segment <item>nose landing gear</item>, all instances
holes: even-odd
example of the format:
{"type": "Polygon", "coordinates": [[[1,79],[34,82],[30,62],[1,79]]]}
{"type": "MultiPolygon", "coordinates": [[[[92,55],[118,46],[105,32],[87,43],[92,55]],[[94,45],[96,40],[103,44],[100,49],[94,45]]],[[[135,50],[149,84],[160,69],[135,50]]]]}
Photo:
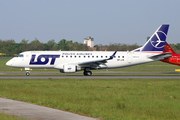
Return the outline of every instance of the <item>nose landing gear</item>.
{"type": "Polygon", "coordinates": [[[30,75],[30,71],[26,71],[26,76],[29,76],[30,75]]]}
{"type": "MultiPolygon", "coordinates": [[[[33,70],[29,68],[25,68],[26,72],[26,76],[29,76],[30,74],[30,70],[33,70]]],[[[21,70],[22,70],[22,69],[21,68],[21,70]]]]}

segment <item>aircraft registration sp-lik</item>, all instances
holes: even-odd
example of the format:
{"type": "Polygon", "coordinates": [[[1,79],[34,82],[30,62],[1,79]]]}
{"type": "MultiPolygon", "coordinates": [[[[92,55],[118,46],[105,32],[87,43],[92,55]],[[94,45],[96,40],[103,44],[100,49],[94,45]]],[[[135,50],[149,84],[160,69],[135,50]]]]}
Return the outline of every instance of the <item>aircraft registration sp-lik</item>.
{"type": "Polygon", "coordinates": [[[162,60],[166,58],[170,57],[169,53],[163,52],[164,47],[168,31],[169,25],[164,24],[160,26],[150,38],[143,46],[132,51],[29,51],[23,52],[19,54],[15,57],[9,60],[6,64],[7,66],[14,67],[25,68],[26,72],[26,75],[29,76],[30,74],[29,70],[32,68],[52,68],[60,70],[61,73],[73,73],[77,71],[84,70],[83,74],[89,76],[93,75],[91,74],[93,73],[89,70],[96,69],[108,69],[126,67],[140,64],[145,63],[162,60]]]}

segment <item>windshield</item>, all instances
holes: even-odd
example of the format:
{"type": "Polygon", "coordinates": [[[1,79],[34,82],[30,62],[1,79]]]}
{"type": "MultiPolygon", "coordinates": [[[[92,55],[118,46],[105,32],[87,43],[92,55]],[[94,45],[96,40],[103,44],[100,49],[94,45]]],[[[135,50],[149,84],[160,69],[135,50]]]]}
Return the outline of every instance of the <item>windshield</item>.
{"type": "Polygon", "coordinates": [[[19,54],[15,57],[23,57],[23,54],[19,54]]]}

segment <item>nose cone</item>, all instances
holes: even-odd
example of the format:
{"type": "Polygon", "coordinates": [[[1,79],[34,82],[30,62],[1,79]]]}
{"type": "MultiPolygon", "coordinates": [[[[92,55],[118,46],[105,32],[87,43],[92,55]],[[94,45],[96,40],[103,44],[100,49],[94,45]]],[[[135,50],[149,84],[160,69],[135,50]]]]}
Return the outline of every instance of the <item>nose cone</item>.
{"type": "Polygon", "coordinates": [[[12,60],[10,60],[5,64],[8,66],[12,66],[12,60]]]}

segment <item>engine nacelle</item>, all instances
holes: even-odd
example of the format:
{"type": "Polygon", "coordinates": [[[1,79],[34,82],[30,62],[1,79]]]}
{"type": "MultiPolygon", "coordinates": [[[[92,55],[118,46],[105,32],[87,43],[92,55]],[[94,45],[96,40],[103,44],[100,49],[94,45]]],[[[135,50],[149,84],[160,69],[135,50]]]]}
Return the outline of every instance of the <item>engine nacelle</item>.
{"type": "Polygon", "coordinates": [[[63,73],[75,73],[76,71],[76,66],[74,65],[63,65],[63,69],[60,69],[60,72],[63,73]]]}

